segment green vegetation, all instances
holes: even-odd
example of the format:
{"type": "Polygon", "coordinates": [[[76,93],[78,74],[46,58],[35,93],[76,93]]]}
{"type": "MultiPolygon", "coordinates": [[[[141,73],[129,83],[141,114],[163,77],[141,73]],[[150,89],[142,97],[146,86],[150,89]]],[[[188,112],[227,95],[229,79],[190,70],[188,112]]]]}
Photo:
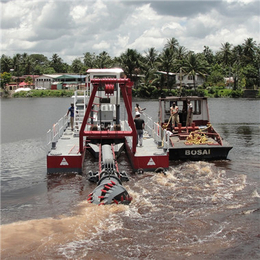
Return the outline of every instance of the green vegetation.
{"type": "MultiPolygon", "coordinates": [[[[54,73],[68,73],[85,74],[88,68],[102,68],[121,67],[124,71],[127,77],[133,81],[135,86],[133,92],[135,96],[147,98],[156,98],[163,93],[191,94],[195,94],[212,97],[241,97],[244,89],[259,89],[260,83],[260,44],[255,42],[252,38],[246,39],[242,44],[234,46],[227,42],[222,44],[219,51],[215,53],[206,45],[201,53],[195,53],[180,45],[175,38],[170,38],[167,42],[161,52],[156,51],[153,47],[149,49],[143,54],[133,49],[128,49],[118,57],[111,58],[108,53],[104,51],[97,55],[94,53],[85,52],[83,58],[77,58],[73,60],[71,65],[64,62],[57,54],[53,54],[50,60],[42,54],[16,54],[12,58],[5,55],[1,55],[1,88],[5,91],[5,86],[12,81],[13,76],[18,77],[24,75],[38,75],[54,73]],[[181,75],[187,75],[193,80],[192,89],[187,89],[186,86],[182,86],[180,91],[175,81],[175,77],[170,76],[173,73],[181,73],[181,75]],[[205,84],[199,85],[195,79],[195,75],[199,75],[205,78],[205,84]],[[224,78],[232,78],[232,82],[225,82],[224,78]]],[[[26,78],[27,83],[31,85],[31,78],[26,78]]],[[[47,92],[46,96],[52,96],[53,94],[47,92]]],[[[27,95],[33,92],[25,94],[18,95],[27,95]]],[[[40,91],[36,93],[46,93],[40,91]]]]}
{"type": "Polygon", "coordinates": [[[13,97],[71,97],[74,93],[74,91],[70,90],[32,90],[28,91],[21,91],[13,94],[13,97]]]}
{"type": "MultiPolygon", "coordinates": [[[[183,89],[182,94],[187,96],[198,95],[202,97],[217,98],[223,98],[227,97],[234,98],[238,98],[243,96],[243,90],[238,90],[226,89],[222,87],[211,87],[213,88],[203,89],[199,88],[195,91],[196,90],[187,90],[183,89]]],[[[17,98],[26,97],[70,97],[74,94],[73,90],[32,90],[30,91],[21,91],[13,94],[13,97],[17,98]]],[[[159,92],[156,88],[152,88],[148,89],[141,88],[139,89],[133,89],[133,96],[138,97],[156,99],[162,94],[167,95],[181,95],[180,90],[173,90],[169,91],[165,89],[159,92]]],[[[257,94],[257,98],[260,98],[260,89],[257,94]]]]}

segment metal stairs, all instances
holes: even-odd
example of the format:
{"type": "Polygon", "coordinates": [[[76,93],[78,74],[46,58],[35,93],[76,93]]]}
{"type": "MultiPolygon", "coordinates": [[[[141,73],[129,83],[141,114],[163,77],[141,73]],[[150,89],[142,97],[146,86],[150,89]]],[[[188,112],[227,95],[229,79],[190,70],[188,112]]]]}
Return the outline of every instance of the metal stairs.
{"type": "Polygon", "coordinates": [[[82,123],[89,100],[89,96],[86,90],[84,91],[80,90],[76,90],[74,94],[74,109],[75,107],[74,114],[74,136],[79,136],[79,133],[82,123]],[[82,94],[83,91],[83,96],[82,94]]]}

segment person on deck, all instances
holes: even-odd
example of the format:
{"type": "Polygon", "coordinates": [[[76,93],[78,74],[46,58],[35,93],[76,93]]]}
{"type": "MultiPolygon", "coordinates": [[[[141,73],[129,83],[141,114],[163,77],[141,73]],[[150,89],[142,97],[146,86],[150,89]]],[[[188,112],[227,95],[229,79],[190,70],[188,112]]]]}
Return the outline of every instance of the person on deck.
{"type": "Polygon", "coordinates": [[[175,124],[176,122],[178,126],[179,121],[178,106],[177,107],[175,101],[170,108],[170,111],[172,124],[173,130],[175,126],[175,124]]]}
{"type": "Polygon", "coordinates": [[[191,102],[190,101],[189,99],[187,102],[187,115],[186,122],[186,126],[190,126],[192,125],[193,117],[193,107],[191,102]]]}
{"type": "Polygon", "coordinates": [[[67,112],[67,117],[70,112],[70,123],[71,129],[73,132],[74,120],[74,103],[71,103],[71,107],[69,108],[67,112]]]}
{"type": "Polygon", "coordinates": [[[140,118],[140,113],[138,112],[136,112],[136,116],[134,120],[135,126],[136,126],[137,134],[137,146],[139,142],[140,147],[144,146],[143,145],[143,130],[145,126],[145,124],[144,120],[140,118]]]}
{"type": "Polygon", "coordinates": [[[141,112],[143,111],[147,108],[143,108],[143,109],[138,105],[140,104],[136,104],[135,108],[135,112],[143,113],[141,112]]]}

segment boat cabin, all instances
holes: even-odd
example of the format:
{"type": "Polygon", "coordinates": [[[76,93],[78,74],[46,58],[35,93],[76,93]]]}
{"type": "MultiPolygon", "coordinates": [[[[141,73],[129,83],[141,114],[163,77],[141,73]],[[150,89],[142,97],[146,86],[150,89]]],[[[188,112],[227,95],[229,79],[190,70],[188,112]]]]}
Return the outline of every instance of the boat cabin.
{"type": "Polygon", "coordinates": [[[159,124],[161,125],[169,123],[170,115],[170,109],[174,102],[178,107],[178,111],[180,123],[182,126],[186,126],[187,109],[187,105],[188,99],[191,103],[193,108],[193,122],[197,126],[202,125],[206,125],[209,121],[209,116],[207,98],[195,96],[187,97],[167,96],[169,97],[159,98],[159,124]]]}

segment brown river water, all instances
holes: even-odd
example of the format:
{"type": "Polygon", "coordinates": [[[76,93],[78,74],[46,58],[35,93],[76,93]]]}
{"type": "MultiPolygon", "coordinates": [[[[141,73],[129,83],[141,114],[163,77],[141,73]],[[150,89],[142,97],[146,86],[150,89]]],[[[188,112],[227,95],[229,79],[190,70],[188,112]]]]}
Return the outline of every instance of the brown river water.
{"type": "MultiPolygon", "coordinates": [[[[170,167],[166,174],[147,172],[143,174],[133,174],[125,153],[118,159],[120,171],[129,172],[130,181],[123,184],[133,199],[130,205],[117,205],[97,206],[87,202],[88,194],[97,186],[88,182],[87,175],[89,170],[97,171],[98,163],[88,154],[83,175],[69,174],[46,175],[46,156],[45,133],[67,110],[71,100],[67,98],[36,98],[34,99],[17,99],[1,100],[1,259],[105,259],[109,260],[124,259],[170,259],[260,259],[260,253],[260,104],[260,100],[240,99],[209,99],[209,109],[212,123],[220,134],[234,147],[229,153],[228,160],[205,162],[171,162],[170,167]]],[[[138,100],[139,105],[146,108],[148,114],[157,115],[157,101],[138,100]]]]}

